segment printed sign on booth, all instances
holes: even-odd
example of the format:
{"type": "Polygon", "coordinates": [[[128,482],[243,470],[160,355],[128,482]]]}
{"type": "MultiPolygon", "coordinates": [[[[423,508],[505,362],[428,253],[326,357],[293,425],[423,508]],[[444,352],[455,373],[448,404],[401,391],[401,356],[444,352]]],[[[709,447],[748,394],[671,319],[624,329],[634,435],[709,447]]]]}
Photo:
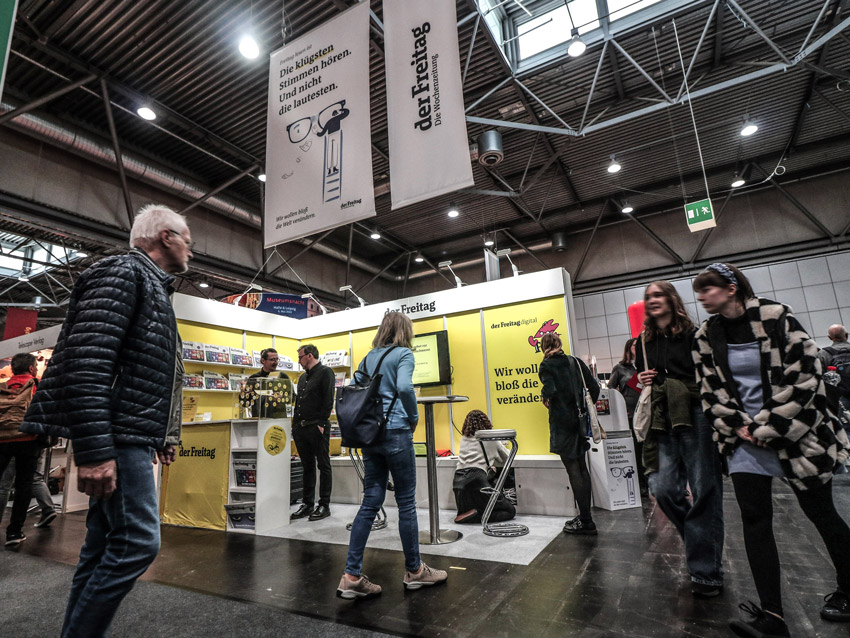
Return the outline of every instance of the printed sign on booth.
{"type": "Polygon", "coordinates": [[[362,2],[273,53],[270,60],[270,83],[267,130],[265,220],[264,246],[269,247],[375,215],[371,153],[369,75],[369,4],[362,2]]]}
{"type": "Polygon", "coordinates": [[[505,306],[483,311],[489,382],[491,419],[495,428],[515,428],[523,441],[522,454],[546,454],[549,450],[548,412],[540,401],[541,386],[538,375],[539,365],[543,358],[540,341],[546,332],[556,332],[561,336],[565,352],[569,353],[568,328],[564,297],[505,306]]]}

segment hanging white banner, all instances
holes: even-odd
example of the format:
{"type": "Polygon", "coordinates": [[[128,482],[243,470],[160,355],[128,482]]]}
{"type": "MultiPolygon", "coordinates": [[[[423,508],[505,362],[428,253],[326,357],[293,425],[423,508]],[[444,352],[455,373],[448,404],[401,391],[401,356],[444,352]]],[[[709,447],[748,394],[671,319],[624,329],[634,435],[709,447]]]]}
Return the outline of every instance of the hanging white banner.
{"type": "Polygon", "coordinates": [[[383,7],[392,207],[394,209],[473,185],[474,181],[470,158],[462,91],[455,0],[384,0],[383,7]]]}
{"type": "Polygon", "coordinates": [[[264,245],[269,247],[375,215],[371,154],[369,52],[369,3],[360,3],[271,54],[269,104],[267,126],[265,216],[264,245]]]}

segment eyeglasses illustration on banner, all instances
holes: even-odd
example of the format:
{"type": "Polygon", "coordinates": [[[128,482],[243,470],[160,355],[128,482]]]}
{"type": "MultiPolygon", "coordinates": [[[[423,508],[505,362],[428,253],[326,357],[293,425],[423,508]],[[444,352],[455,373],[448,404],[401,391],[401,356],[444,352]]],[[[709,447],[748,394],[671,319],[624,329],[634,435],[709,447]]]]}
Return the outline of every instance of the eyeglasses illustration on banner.
{"type": "Polygon", "coordinates": [[[627,487],[629,505],[633,505],[636,504],[636,498],[634,480],[635,470],[633,466],[626,466],[624,467],[611,467],[610,472],[613,477],[617,479],[625,478],[627,487]]]}
{"type": "Polygon", "coordinates": [[[315,125],[317,137],[324,137],[323,190],[323,202],[329,202],[340,198],[342,182],[342,146],[343,132],[341,128],[341,121],[350,115],[350,110],[345,107],[345,100],[341,100],[324,108],[315,116],[304,117],[288,125],[286,130],[291,143],[296,144],[305,152],[309,151],[312,143],[307,139],[315,125]]]}

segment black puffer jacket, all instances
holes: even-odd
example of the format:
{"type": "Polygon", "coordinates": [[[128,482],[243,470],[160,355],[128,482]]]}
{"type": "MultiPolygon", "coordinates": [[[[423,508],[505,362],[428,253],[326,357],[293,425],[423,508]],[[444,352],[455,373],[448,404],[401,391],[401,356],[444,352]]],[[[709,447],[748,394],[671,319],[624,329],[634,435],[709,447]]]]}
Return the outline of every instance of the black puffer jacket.
{"type": "Polygon", "coordinates": [[[72,293],[66,318],[53,354],[21,428],[25,432],[37,434],[45,433],[72,439],[76,464],[90,464],[116,458],[115,445],[143,445],[163,449],[171,411],[178,334],[174,312],[169,297],[174,277],[162,271],[144,252],[133,250],[130,254],[107,258],[95,264],[80,276],[72,293]]]}

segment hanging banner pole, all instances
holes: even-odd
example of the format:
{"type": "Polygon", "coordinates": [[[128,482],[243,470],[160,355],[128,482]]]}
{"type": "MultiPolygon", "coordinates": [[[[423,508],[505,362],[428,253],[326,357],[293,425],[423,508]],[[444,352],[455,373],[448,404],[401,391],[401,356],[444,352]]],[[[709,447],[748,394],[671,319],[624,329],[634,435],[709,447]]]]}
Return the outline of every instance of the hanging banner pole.
{"type": "Polygon", "coordinates": [[[267,248],[375,215],[371,153],[369,51],[369,3],[361,3],[343,12],[319,27],[271,54],[267,131],[264,244],[267,248]]]}
{"type": "Polygon", "coordinates": [[[457,25],[456,4],[455,0],[384,0],[383,7],[392,208],[398,208],[474,185],[463,102],[457,25]]]}

